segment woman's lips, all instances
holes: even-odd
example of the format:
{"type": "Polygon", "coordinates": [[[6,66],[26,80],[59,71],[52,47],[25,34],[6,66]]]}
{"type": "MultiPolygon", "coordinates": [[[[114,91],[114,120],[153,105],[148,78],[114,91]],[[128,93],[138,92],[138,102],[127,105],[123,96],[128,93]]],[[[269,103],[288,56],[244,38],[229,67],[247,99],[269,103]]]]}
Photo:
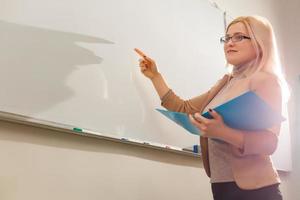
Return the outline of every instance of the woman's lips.
{"type": "Polygon", "coordinates": [[[231,49],[226,51],[228,53],[233,53],[238,51],[236,50],[231,49]]]}

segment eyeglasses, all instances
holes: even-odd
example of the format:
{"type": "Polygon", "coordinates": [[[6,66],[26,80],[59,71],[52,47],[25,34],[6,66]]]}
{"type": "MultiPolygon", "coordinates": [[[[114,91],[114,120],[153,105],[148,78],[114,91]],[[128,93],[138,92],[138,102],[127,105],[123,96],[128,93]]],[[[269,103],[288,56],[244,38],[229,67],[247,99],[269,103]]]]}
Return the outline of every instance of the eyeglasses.
{"type": "Polygon", "coordinates": [[[245,39],[249,39],[250,40],[251,38],[247,36],[241,35],[237,35],[229,36],[227,35],[220,38],[220,40],[221,43],[227,43],[231,40],[233,42],[239,42],[245,39]]]}

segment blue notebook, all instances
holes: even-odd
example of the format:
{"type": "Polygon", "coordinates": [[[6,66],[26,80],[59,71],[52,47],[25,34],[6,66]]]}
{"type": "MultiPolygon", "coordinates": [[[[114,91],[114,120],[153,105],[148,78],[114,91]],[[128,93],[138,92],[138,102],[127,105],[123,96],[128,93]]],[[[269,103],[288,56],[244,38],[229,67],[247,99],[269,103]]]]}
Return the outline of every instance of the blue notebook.
{"type": "MultiPolygon", "coordinates": [[[[220,114],[223,118],[225,124],[232,128],[253,131],[264,130],[273,126],[280,123],[286,119],[279,114],[281,113],[276,112],[261,98],[251,91],[249,91],[222,104],[214,108],[213,109],[220,114]]],[[[160,109],[155,109],[162,114],[193,134],[199,135],[201,133],[199,131],[190,121],[187,114],[185,113],[174,112],[160,109]]],[[[201,115],[209,119],[212,119],[212,116],[207,112],[201,115]]]]}

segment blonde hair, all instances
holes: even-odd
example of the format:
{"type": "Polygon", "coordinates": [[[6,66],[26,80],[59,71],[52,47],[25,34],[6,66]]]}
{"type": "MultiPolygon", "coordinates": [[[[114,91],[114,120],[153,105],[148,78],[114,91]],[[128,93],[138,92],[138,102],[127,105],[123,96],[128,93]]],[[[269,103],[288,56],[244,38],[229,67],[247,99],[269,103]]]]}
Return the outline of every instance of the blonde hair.
{"type": "Polygon", "coordinates": [[[242,16],[235,19],[227,26],[226,30],[226,34],[231,25],[235,24],[240,22],[244,24],[247,30],[253,46],[256,52],[256,59],[252,62],[250,64],[246,69],[246,74],[250,76],[257,72],[262,71],[267,72],[273,74],[278,78],[282,88],[285,92],[289,92],[288,86],[284,77],[283,70],[280,62],[275,35],[272,26],[268,20],[262,17],[258,16],[242,16]]]}

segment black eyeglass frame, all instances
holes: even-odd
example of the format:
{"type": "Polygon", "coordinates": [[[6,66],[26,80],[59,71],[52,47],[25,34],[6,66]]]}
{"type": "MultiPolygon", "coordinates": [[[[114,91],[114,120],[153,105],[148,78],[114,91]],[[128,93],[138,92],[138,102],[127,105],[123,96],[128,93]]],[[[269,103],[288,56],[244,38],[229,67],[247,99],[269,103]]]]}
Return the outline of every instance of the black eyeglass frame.
{"type": "Polygon", "coordinates": [[[231,40],[233,42],[239,42],[245,39],[247,39],[251,40],[251,37],[246,36],[242,35],[235,35],[231,36],[224,36],[220,38],[220,43],[225,44],[223,43],[227,43],[231,40]]]}

